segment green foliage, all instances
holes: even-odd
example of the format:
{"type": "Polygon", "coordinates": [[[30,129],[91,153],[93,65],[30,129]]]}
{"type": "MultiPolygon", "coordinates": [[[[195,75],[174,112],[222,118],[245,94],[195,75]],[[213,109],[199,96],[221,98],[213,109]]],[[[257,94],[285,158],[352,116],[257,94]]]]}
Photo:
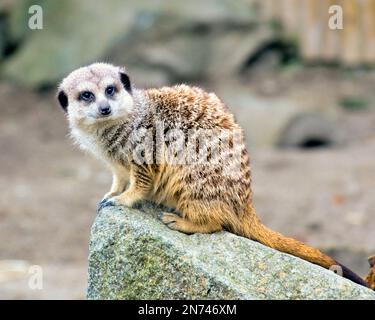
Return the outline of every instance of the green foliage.
{"type": "Polygon", "coordinates": [[[368,108],[369,102],[366,97],[360,96],[343,96],[339,102],[340,105],[343,109],[353,111],[358,111],[363,110],[368,108]]]}

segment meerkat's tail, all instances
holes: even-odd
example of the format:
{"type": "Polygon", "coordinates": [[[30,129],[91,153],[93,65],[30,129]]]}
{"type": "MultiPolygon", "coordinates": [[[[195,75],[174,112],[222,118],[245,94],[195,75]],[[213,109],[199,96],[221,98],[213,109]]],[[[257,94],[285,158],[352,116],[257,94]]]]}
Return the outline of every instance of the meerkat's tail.
{"type": "Polygon", "coordinates": [[[244,222],[244,236],[251,239],[259,242],[269,247],[285,253],[287,253],[323,267],[327,269],[332,269],[337,273],[350,280],[363,286],[368,287],[368,284],[360,277],[350,270],[319,250],[309,246],[297,240],[285,236],[264,226],[257,216],[252,206],[249,209],[249,214],[252,216],[247,218],[244,222]]]}

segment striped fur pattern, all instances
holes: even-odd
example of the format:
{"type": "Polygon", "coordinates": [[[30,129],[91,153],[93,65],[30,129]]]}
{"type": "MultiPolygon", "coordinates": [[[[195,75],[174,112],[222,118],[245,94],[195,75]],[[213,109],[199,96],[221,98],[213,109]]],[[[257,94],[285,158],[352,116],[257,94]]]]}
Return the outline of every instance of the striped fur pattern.
{"type": "MultiPolygon", "coordinates": [[[[130,206],[143,199],[166,205],[179,214],[165,212],[160,218],[169,228],[186,233],[211,233],[225,229],[236,234],[255,240],[275,249],[286,252],[327,268],[337,264],[334,260],[319,251],[293,239],[284,236],[265,227],[258,218],[252,204],[251,184],[249,156],[245,146],[242,130],[229,110],[214,93],[209,93],[197,87],[182,85],[157,89],[139,90],[127,83],[122,83],[124,78],[128,79],[125,69],[106,64],[99,63],[78,69],[65,78],[59,88],[59,100],[67,115],[73,137],[79,145],[107,163],[113,172],[113,181],[111,189],[104,197],[123,205],[130,206]],[[216,152],[211,144],[200,140],[199,130],[204,130],[206,137],[213,131],[213,138],[219,140],[216,152]],[[97,112],[98,106],[106,100],[113,112],[110,117],[101,117],[97,112]],[[184,137],[178,148],[172,148],[176,140],[166,138],[169,132],[182,132],[184,137]],[[95,100],[88,104],[79,100],[79,93],[90,90],[95,96],[95,100]],[[103,93],[108,84],[113,84],[116,88],[116,94],[108,99],[103,93]],[[207,152],[202,161],[197,161],[197,156],[203,147],[207,152]],[[180,155],[184,161],[172,162],[180,155]],[[186,161],[193,155],[193,161],[186,161]]],[[[364,285],[364,281],[358,277],[357,281],[364,285]]]]}

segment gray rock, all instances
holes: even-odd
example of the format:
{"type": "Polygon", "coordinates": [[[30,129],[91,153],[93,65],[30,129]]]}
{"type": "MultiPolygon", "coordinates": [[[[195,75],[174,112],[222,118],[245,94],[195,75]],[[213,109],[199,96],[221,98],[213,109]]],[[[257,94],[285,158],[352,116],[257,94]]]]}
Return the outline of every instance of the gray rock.
{"type": "Polygon", "coordinates": [[[6,49],[9,44],[10,40],[10,34],[9,36],[10,30],[9,21],[10,15],[12,11],[19,3],[17,0],[2,0],[0,3],[0,64],[3,61],[6,49]]]}
{"type": "Polygon", "coordinates": [[[104,56],[107,49],[112,46],[116,38],[127,35],[123,30],[128,30],[132,20],[132,13],[124,9],[124,5],[117,10],[113,8],[120,5],[125,1],[117,0],[111,0],[109,4],[104,6],[100,3],[87,0],[77,1],[70,0],[60,1],[42,1],[43,15],[43,30],[27,30],[29,0],[22,0],[20,5],[12,12],[11,19],[12,33],[15,38],[24,38],[22,46],[12,57],[5,62],[2,72],[4,76],[26,86],[33,88],[56,82],[73,69],[104,56]]]}
{"type": "Polygon", "coordinates": [[[162,209],[144,203],[140,210],[121,207],[107,207],[100,211],[93,225],[89,253],[89,265],[87,298],[92,299],[375,299],[375,294],[370,290],[355,284],[329,271],[295,257],[275,251],[260,244],[227,232],[222,232],[210,235],[204,234],[187,235],[170,230],[156,218],[162,209]]]}

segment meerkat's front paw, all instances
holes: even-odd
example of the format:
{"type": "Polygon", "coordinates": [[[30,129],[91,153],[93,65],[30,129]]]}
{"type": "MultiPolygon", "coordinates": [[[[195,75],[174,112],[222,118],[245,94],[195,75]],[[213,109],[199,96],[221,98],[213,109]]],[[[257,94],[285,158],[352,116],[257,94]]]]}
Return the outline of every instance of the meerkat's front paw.
{"type": "Polygon", "coordinates": [[[106,193],[102,199],[102,201],[109,200],[109,199],[114,197],[120,194],[120,192],[109,192],[107,193],[106,193]]]}
{"type": "Polygon", "coordinates": [[[121,196],[117,196],[110,198],[112,199],[117,203],[124,206],[128,207],[132,207],[135,201],[134,199],[128,196],[124,195],[119,195],[121,196]]]}

